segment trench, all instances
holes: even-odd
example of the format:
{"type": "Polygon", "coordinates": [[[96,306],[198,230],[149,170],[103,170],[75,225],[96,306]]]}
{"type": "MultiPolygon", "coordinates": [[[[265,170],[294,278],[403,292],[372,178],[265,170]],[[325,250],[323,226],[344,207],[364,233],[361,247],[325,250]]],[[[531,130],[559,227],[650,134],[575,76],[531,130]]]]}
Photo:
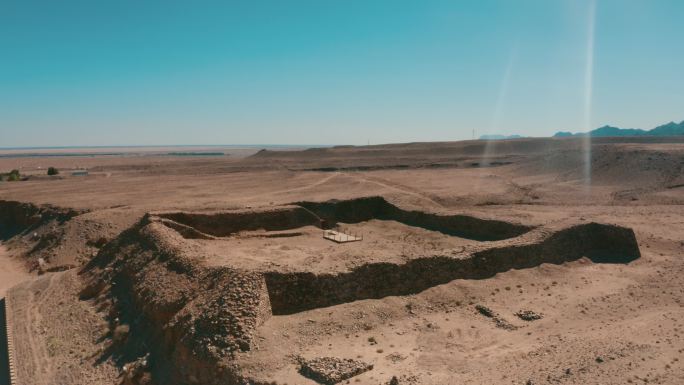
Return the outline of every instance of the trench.
{"type": "Polygon", "coordinates": [[[467,239],[481,241],[494,241],[517,237],[529,231],[535,227],[503,221],[479,218],[466,215],[443,215],[419,211],[406,210],[393,205],[381,197],[367,197],[348,200],[333,200],[325,202],[296,202],[289,206],[253,211],[242,210],[213,213],[198,213],[178,212],[154,214],[159,217],[176,222],[165,224],[174,228],[186,238],[200,238],[203,234],[219,237],[224,237],[242,231],[260,230],[275,231],[290,230],[309,225],[331,228],[341,222],[349,224],[367,221],[374,219],[396,221],[409,226],[421,228],[467,239]]]}
{"type": "Polygon", "coordinates": [[[355,199],[339,201],[334,200],[325,202],[298,202],[294,204],[309,210],[322,220],[327,227],[331,227],[339,222],[350,223],[357,223],[373,219],[384,220],[393,220],[409,226],[418,227],[452,236],[479,241],[491,241],[507,239],[519,236],[529,231],[535,227],[503,221],[479,218],[466,215],[443,215],[420,211],[402,209],[388,202],[383,197],[367,197],[355,199]]]}
{"type": "Polygon", "coordinates": [[[175,224],[166,222],[165,225],[172,227],[186,238],[198,238],[203,234],[218,237],[223,237],[243,231],[263,230],[272,231],[288,230],[310,225],[320,226],[320,219],[308,210],[298,206],[287,206],[271,209],[258,211],[242,210],[208,213],[176,212],[154,214],[161,218],[173,221],[175,224]]]}
{"type": "Polygon", "coordinates": [[[66,209],[48,205],[37,205],[21,202],[0,200],[0,241],[7,240],[13,237],[31,230],[50,220],[55,220],[59,223],[65,222],[77,215],[81,214],[84,212],[71,209],[66,209]]]}
{"type": "Polygon", "coordinates": [[[497,247],[476,252],[462,258],[435,256],[415,259],[403,264],[381,263],[366,264],[348,272],[336,274],[292,273],[271,272],[264,274],[273,315],[284,315],[366,299],[378,299],[383,297],[415,294],[435,286],[459,279],[485,279],[509,270],[535,267],[543,263],[559,264],[587,257],[595,263],[627,263],[641,257],[635,236],[631,229],[617,226],[589,223],[564,229],[536,243],[521,244],[497,247]]]}
{"type": "MultiPolygon", "coordinates": [[[[405,263],[378,262],[361,265],[347,272],[337,273],[289,272],[274,271],[263,273],[273,315],[284,315],[366,299],[376,299],[391,296],[415,294],[435,286],[459,279],[485,279],[509,270],[535,267],[543,263],[560,264],[586,257],[595,263],[627,263],[640,257],[635,235],[631,229],[618,226],[594,223],[587,223],[564,228],[554,233],[533,237],[534,241],[519,240],[501,244],[492,244],[490,248],[482,249],[456,257],[437,254],[416,258],[405,263]]],[[[332,200],[324,202],[297,202],[287,206],[257,210],[243,210],[207,213],[193,213],[181,212],[156,214],[163,224],[175,229],[185,238],[218,237],[226,236],[242,231],[258,230],[277,231],[290,230],[309,225],[331,228],[340,223],[358,223],[375,219],[396,221],[406,225],[477,241],[496,241],[516,238],[534,229],[533,226],[463,215],[446,215],[401,209],[380,197],[367,197],[348,200],[332,200]]]]}
{"type": "Polygon", "coordinates": [[[7,240],[21,233],[32,226],[36,225],[41,220],[40,212],[40,208],[31,204],[12,201],[0,201],[0,240],[7,240]]]}

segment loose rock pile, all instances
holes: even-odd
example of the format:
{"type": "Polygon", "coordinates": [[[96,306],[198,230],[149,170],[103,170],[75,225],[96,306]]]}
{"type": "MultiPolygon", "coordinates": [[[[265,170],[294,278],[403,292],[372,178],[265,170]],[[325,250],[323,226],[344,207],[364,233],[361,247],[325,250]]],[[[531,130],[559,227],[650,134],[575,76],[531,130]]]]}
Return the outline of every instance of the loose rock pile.
{"type": "Polygon", "coordinates": [[[514,330],[518,328],[517,326],[513,325],[491,309],[485,306],[477,304],[479,305],[475,305],[476,310],[481,314],[486,317],[490,318],[494,320],[497,327],[507,330],[514,330]]]}
{"type": "Polygon", "coordinates": [[[515,315],[519,318],[526,321],[531,321],[538,320],[543,318],[543,314],[534,312],[535,311],[527,310],[521,310],[515,313],[515,315]]]}
{"type": "Polygon", "coordinates": [[[496,316],[495,315],[494,311],[487,307],[483,305],[478,305],[475,305],[476,310],[481,314],[489,318],[493,318],[496,316]]]}
{"type": "Polygon", "coordinates": [[[373,369],[373,365],[364,362],[351,359],[344,359],[333,357],[321,357],[306,361],[301,362],[300,373],[304,376],[325,385],[333,385],[360,374],[373,369]]]}

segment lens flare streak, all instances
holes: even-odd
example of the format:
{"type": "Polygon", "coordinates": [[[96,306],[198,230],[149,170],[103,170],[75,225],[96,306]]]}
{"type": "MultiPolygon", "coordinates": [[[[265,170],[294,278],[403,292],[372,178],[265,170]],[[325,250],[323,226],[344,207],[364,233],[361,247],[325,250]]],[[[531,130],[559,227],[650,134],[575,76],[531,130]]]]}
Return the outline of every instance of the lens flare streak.
{"type": "Polygon", "coordinates": [[[591,137],[589,134],[592,124],[592,112],[593,80],[594,58],[595,25],[596,17],[596,2],[593,0],[590,2],[589,11],[585,69],[584,90],[584,104],[583,108],[584,114],[583,124],[586,135],[582,140],[583,154],[584,157],[583,162],[584,167],[583,174],[585,186],[589,190],[591,186],[591,162],[592,158],[591,143],[591,137]]]}

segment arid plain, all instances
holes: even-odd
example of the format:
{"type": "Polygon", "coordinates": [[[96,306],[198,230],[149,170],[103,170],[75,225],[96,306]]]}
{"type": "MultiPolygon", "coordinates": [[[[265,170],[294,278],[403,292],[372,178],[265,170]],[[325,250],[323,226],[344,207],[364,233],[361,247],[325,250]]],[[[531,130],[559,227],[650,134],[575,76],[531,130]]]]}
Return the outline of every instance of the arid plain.
{"type": "Polygon", "coordinates": [[[28,156],[0,152],[0,173],[18,168],[26,180],[0,183],[0,296],[4,296],[13,384],[306,384],[347,382],[362,384],[684,384],[684,138],[593,138],[590,150],[590,182],[585,175],[586,145],[582,138],[423,143],[280,150],[195,148],[187,149],[130,149],[108,154],[28,156]],[[323,238],[327,228],[364,239],[340,244],[323,238]],[[57,177],[44,175],[48,166],[61,170],[57,177]],[[88,169],[88,176],[71,175],[77,169],[88,169]]]}

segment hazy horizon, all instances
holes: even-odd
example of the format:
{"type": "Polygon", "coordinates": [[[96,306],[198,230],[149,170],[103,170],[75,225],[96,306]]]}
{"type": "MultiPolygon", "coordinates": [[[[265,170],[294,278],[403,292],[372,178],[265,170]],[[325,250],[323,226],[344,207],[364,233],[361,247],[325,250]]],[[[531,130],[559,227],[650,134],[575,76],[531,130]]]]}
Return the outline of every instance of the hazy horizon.
{"type": "Polygon", "coordinates": [[[677,49],[684,34],[684,3],[672,0],[609,0],[433,1],[259,2],[233,2],[181,3],[125,1],[109,4],[80,1],[51,2],[30,0],[5,4],[0,15],[0,47],[4,53],[0,68],[0,148],[53,147],[173,146],[212,143],[307,146],[462,140],[495,134],[545,137],[560,131],[585,132],[604,125],[650,129],[666,122],[683,120],[684,82],[680,67],[684,53],[677,49]]]}

